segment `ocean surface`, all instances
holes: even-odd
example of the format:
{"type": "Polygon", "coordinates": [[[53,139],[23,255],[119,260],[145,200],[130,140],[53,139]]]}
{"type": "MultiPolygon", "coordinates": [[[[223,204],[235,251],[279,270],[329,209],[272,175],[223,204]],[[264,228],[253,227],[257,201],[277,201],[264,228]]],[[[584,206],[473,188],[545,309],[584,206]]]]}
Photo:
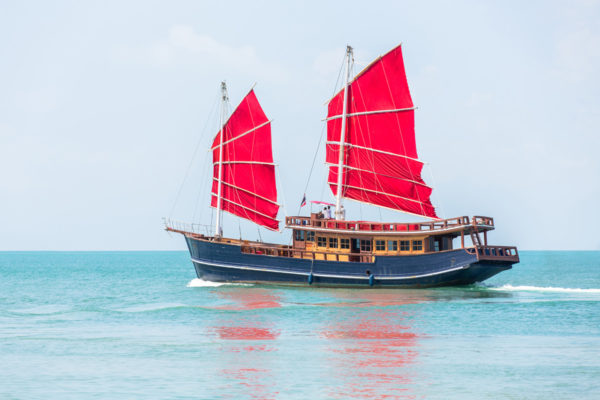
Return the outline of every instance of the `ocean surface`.
{"type": "Polygon", "coordinates": [[[0,252],[0,399],[464,399],[600,399],[600,252],[521,252],[522,263],[479,286],[417,290],[372,290],[318,289],[214,284],[197,280],[187,252],[0,252]]]}

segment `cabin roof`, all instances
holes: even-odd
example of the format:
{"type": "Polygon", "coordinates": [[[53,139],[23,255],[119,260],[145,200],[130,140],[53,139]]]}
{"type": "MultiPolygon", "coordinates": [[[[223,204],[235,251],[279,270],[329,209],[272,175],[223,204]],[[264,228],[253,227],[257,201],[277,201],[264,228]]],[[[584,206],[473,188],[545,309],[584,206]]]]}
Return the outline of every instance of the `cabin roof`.
{"type": "Polygon", "coordinates": [[[317,218],[317,214],[313,213],[310,217],[294,216],[290,217],[286,217],[286,228],[297,230],[297,229],[330,233],[370,235],[374,235],[413,236],[427,234],[442,234],[459,235],[463,230],[467,235],[474,231],[482,232],[494,230],[494,222],[492,217],[475,216],[471,217],[465,216],[448,219],[417,223],[398,223],[367,221],[350,221],[320,218],[317,218]]]}

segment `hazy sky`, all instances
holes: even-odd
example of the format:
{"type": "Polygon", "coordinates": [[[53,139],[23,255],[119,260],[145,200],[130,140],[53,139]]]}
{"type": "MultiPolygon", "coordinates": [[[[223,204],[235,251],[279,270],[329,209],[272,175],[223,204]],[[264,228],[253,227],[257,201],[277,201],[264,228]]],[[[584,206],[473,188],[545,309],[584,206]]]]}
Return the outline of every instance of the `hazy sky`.
{"type": "MultiPolygon", "coordinates": [[[[600,249],[600,77],[600,1],[477,1],[303,2],[245,1],[241,2],[159,1],[5,1],[0,1],[0,216],[0,250],[185,249],[183,238],[166,234],[161,228],[161,217],[211,224],[207,195],[211,179],[207,173],[210,154],[206,151],[219,123],[214,110],[221,80],[227,80],[233,107],[253,84],[272,125],[275,159],[279,165],[280,193],[288,214],[296,213],[322,129],[326,102],[332,94],[347,43],[356,48],[356,71],[402,41],[409,84],[416,106],[417,143],[421,159],[431,163],[423,178],[434,187],[433,201],[441,216],[482,215],[495,217],[497,230],[489,236],[492,243],[518,246],[522,249],[600,249]]],[[[346,202],[350,219],[414,220],[398,213],[346,202]]],[[[311,200],[333,200],[325,181],[324,155],[319,154],[307,196],[311,200]]],[[[257,239],[257,228],[226,214],[225,235],[257,239]]],[[[285,236],[262,232],[263,239],[284,242],[285,236]]]]}

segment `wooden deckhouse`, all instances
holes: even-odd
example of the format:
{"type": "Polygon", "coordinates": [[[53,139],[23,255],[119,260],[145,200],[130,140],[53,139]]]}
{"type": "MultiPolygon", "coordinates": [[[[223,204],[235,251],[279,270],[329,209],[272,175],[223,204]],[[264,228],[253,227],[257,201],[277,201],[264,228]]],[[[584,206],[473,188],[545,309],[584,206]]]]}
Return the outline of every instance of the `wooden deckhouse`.
{"type": "Polygon", "coordinates": [[[470,218],[466,216],[423,223],[391,223],[356,221],[341,221],[319,218],[315,212],[309,217],[286,217],[286,226],[293,230],[293,256],[319,260],[358,262],[372,262],[375,257],[414,255],[451,251],[458,248],[477,255],[480,260],[499,260],[519,262],[517,247],[512,246],[492,246],[487,244],[487,232],[494,229],[493,218],[477,216],[470,218]],[[472,245],[466,246],[466,238],[472,245]]]}

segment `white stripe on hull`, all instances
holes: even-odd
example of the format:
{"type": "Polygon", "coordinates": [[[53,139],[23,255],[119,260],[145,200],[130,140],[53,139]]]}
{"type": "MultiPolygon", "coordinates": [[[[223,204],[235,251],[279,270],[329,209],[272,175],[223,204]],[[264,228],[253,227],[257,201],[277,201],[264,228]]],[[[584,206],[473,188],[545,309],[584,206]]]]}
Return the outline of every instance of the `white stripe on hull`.
{"type": "MultiPolygon", "coordinates": [[[[309,276],[310,272],[308,273],[292,271],[278,270],[262,268],[258,267],[238,266],[217,263],[191,258],[193,262],[219,267],[235,269],[277,273],[296,275],[309,276]]],[[[427,277],[438,275],[469,268],[470,264],[467,265],[448,269],[441,271],[431,273],[409,276],[376,276],[376,280],[403,280],[427,277]]],[[[370,276],[366,275],[355,276],[351,275],[339,275],[329,274],[313,273],[314,277],[347,279],[361,279],[368,280],[370,276]]]]}

